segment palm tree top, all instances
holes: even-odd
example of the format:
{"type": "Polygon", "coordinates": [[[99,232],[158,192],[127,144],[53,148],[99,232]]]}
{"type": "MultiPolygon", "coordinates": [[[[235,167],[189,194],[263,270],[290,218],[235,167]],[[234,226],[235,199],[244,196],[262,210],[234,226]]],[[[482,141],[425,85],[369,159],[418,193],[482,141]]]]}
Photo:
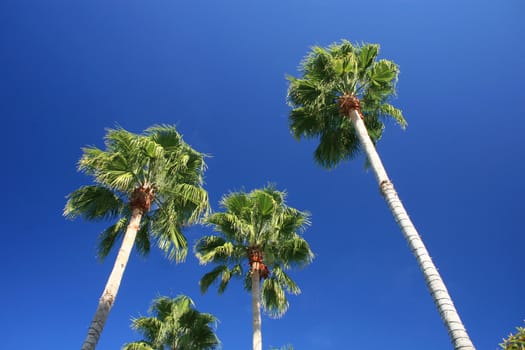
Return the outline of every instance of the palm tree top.
{"type": "Polygon", "coordinates": [[[360,151],[359,142],[349,118],[350,112],[355,109],[361,114],[373,143],[381,138],[384,127],[383,119],[392,118],[404,129],[407,125],[401,111],[389,103],[396,94],[396,85],[400,69],[394,62],[384,59],[377,59],[379,52],[379,44],[353,44],[345,39],[326,47],[314,46],[300,64],[301,78],[289,77],[288,101],[291,108],[289,119],[291,131],[296,138],[320,138],[320,143],[314,154],[315,161],[325,168],[333,168],[341,161],[354,158],[360,151]]]}
{"type": "MultiPolygon", "coordinates": [[[[220,206],[225,211],[214,213],[206,217],[204,222],[211,227],[227,240],[247,248],[255,248],[264,251],[267,247],[271,247],[281,240],[298,237],[310,224],[310,214],[306,211],[300,211],[287,205],[286,200],[287,195],[286,191],[279,191],[271,184],[261,189],[256,189],[248,193],[241,191],[229,193],[221,198],[220,206]]],[[[200,259],[206,259],[202,255],[200,259]]]]}
{"type": "Polygon", "coordinates": [[[219,265],[200,280],[201,291],[205,292],[214,281],[219,281],[218,293],[223,293],[232,277],[244,277],[244,288],[250,292],[252,284],[251,275],[255,269],[261,278],[265,280],[262,286],[263,306],[270,315],[278,317],[284,314],[288,306],[284,291],[294,294],[300,293],[300,289],[285,271],[294,266],[305,266],[313,260],[314,255],[305,239],[301,235],[310,223],[309,213],[290,207],[286,204],[286,192],[277,190],[271,185],[261,189],[257,189],[250,192],[232,192],[222,198],[221,203],[222,212],[213,213],[205,219],[206,223],[214,228],[219,234],[202,237],[195,245],[195,252],[201,264],[213,263],[219,265]],[[248,270],[243,266],[248,265],[248,270]]]}
{"type": "Polygon", "coordinates": [[[204,161],[205,155],[196,151],[183,141],[175,126],[167,125],[156,125],[146,129],[143,134],[134,134],[120,127],[113,129],[109,128],[104,138],[106,149],[102,150],[94,146],[84,147],[83,154],[78,164],[79,171],[94,177],[95,182],[113,190],[130,194],[135,189],[142,186],[151,187],[158,191],[164,189],[168,190],[173,183],[182,180],[186,183],[202,185],[203,181],[203,174],[206,168],[204,161]]]}
{"type": "Polygon", "coordinates": [[[108,129],[104,139],[105,150],[94,146],[84,147],[82,156],[78,164],[78,170],[93,178],[93,184],[82,187],[68,195],[64,213],[67,218],[73,219],[80,216],[87,220],[107,220],[115,223],[101,233],[99,240],[99,257],[103,259],[107,255],[114,244],[124,233],[133,210],[138,208],[143,216],[141,226],[134,244],[140,253],[147,254],[150,248],[150,236],[156,239],[158,245],[170,259],[183,260],[187,253],[187,242],[181,231],[183,227],[199,221],[201,217],[209,211],[208,194],[202,187],[204,173],[206,166],[204,161],[205,155],[196,151],[185,142],[174,125],[156,125],[147,129],[141,134],[135,134],[121,128],[108,129]]]}
{"type": "Polygon", "coordinates": [[[123,350],[173,350],[177,349],[196,350],[207,350],[218,349],[221,344],[214,331],[217,325],[218,321],[214,316],[208,313],[202,313],[197,310],[193,301],[190,297],[184,295],[180,295],[174,298],[164,296],[160,296],[155,299],[148,311],[151,317],[140,317],[132,319],[132,328],[142,334],[145,339],[135,342],[129,343],[124,345],[123,350]]]}

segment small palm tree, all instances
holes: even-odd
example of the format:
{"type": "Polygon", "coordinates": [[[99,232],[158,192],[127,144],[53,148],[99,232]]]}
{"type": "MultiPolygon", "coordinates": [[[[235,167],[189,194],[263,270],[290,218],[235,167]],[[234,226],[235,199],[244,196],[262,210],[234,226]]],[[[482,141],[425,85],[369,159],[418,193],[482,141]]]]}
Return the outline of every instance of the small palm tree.
{"type": "Polygon", "coordinates": [[[99,258],[104,259],[118,240],[123,239],[113,268],[101,297],[82,349],[91,350],[95,348],[117,294],[130,253],[134,243],[139,253],[144,255],[149,252],[152,238],[171,260],[183,261],[187,253],[187,243],[182,231],[183,226],[196,222],[209,208],[207,192],[201,187],[203,174],[205,167],[202,154],[194,150],[186,144],[173,126],[162,125],[149,128],[141,135],[131,133],[121,128],[108,130],[105,138],[106,150],[102,150],[95,147],[85,147],[77,169],[94,178],[94,184],[82,187],[68,195],[68,199],[63,214],[69,218],[83,217],[88,220],[110,220],[114,223],[100,234],[98,252],[99,258]]]}
{"type": "Polygon", "coordinates": [[[132,328],[142,334],[144,338],[143,340],[126,344],[121,348],[124,350],[211,350],[218,349],[220,345],[220,341],[214,332],[217,320],[213,315],[197,311],[191,298],[180,294],[177,298],[159,297],[154,300],[149,312],[153,317],[140,317],[132,320],[132,328]]]}
{"type": "Polygon", "coordinates": [[[292,133],[297,138],[319,138],[320,142],[314,153],[314,160],[323,167],[332,168],[342,161],[354,158],[361,151],[365,152],[369,164],[373,170],[383,195],[417,260],[433,299],[446,326],[455,349],[475,349],[461,321],[443,281],[431,258],[389,179],[374,145],[381,137],[384,127],[383,118],[392,118],[403,128],[407,125],[401,111],[388,102],[395,93],[399,70],[396,64],[388,60],[376,60],[380,46],[369,44],[358,46],[345,41],[328,48],[314,47],[302,62],[302,78],[289,77],[290,84],[288,94],[289,102],[292,108],[289,118],[292,133]]]}
{"type": "Polygon", "coordinates": [[[273,317],[280,317],[285,313],[289,305],[285,292],[299,295],[300,289],[285,271],[294,266],[304,266],[312,261],[313,254],[308,244],[300,235],[309,223],[309,215],[286,205],[285,200],[286,194],[271,187],[266,187],[249,193],[239,192],[232,193],[224,197],[221,202],[224,212],[216,212],[204,220],[220,234],[201,238],[196,244],[195,249],[197,257],[202,264],[213,263],[219,266],[203,276],[200,282],[201,291],[205,293],[214,281],[219,281],[218,291],[220,295],[224,292],[230,280],[234,276],[244,278],[244,288],[252,293],[253,332],[253,350],[262,350],[261,321],[261,305],[273,317]],[[242,268],[245,262],[249,267],[248,271],[242,268]],[[264,280],[261,291],[260,281],[264,280]]]}

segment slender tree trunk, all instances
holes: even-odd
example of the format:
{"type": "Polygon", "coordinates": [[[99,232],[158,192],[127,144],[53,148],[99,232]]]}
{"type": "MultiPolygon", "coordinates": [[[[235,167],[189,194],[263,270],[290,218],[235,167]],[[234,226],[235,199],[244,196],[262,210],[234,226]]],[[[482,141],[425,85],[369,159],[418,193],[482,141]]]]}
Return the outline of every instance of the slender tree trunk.
{"type": "Polygon", "coordinates": [[[357,111],[353,110],[349,116],[357,132],[358,137],[365,151],[380,187],[382,193],[411,250],[414,254],[425,279],[428,288],[435,304],[447,329],[455,350],[473,350],[475,349],[457,312],[448,291],[423,242],[415,227],[410,219],[393,186],[389,179],[377,152],[369,136],[364,123],[357,111]]]}
{"type": "Polygon", "coordinates": [[[251,277],[252,281],[252,310],[253,332],[253,350],[262,350],[261,320],[260,287],[260,282],[259,269],[252,269],[252,273],[251,277]]]}
{"type": "Polygon", "coordinates": [[[124,273],[135,239],[141,221],[142,213],[142,209],[133,209],[131,218],[125,234],[113,268],[99,302],[95,315],[89,328],[87,336],[82,346],[82,350],[94,350],[97,344],[104,326],[114,302],[124,273]]]}

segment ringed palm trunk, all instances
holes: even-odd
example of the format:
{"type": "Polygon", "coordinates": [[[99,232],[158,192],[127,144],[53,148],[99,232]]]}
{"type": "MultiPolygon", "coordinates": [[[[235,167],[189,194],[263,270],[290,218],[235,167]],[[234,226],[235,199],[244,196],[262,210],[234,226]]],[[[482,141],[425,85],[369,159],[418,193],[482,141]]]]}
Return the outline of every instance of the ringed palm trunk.
{"type": "Polygon", "coordinates": [[[119,251],[112,270],[101,297],[94,317],[89,328],[87,336],[82,346],[82,350],[94,350],[99,340],[102,331],[111,309],[114,303],[127,263],[133,246],[143,213],[142,209],[134,208],[119,251]]]}
{"type": "Polygon", "coordinates": [[[251,277],[252,287],[252,312],[253,334],[253,350],[262,350],[261,320],[261,316],[260,289],[260,277],[258,268],[252,268],[252,273],[251,277]]]}
{"type": "Polygon", "coordinates": [[[447,329],[455,350],[473,350],[475,349],[457,312],[445,285],[426,248],[421,238],[406,211],[389,179],[377,152],[369,136],[364,123],[360,116],[359,112],[354,109],[350,113],[350,119],[357,133],[360,142],[364,149],[380,187],[381,192],[384,197],[410,248],[417,260],[419,266],[424,275],[425,281],[435,304],[447,329]]]}

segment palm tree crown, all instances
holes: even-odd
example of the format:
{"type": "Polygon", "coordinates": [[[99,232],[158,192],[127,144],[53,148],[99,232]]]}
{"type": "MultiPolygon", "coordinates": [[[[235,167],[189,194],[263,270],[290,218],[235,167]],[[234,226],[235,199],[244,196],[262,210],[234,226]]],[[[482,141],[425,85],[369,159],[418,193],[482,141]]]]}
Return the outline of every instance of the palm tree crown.
{"type": "Polygon", "coordinates": [[[123,346],[123,350],[211,350],[219,348],[220,342],[214,331],[217,320],[213,315],[197,311],[191,298],[183,295],[180,295],[175,298],[161,297],[155,299],[149,311],[152,317],[140,317],[132,320],[132,328],[142,334],[144,338],[143,340],[126,344],[123,346]]]}
{"type": "Polygon", "coordinates": [[[139,209],[142,216],[140,228],[134,245],[142,255],[150,251],[150,237],[154,238],[159,248],[163,250],[170,259],[183,260],[187,253],[187,242],[181,230],[183,226],[194,222],[209,209],[207,192],[202,188],[203,174],[205,169],[204,156],[187,145],[173,126],[161,125],[148,128],[142,135],[133,134],[121,128],[108,130],[105,140],[106,150],[102,150],[95,147],[85,147],[78,166],[79,170],[94,178],[95,184],[82,187],[70,194],[63,214],[70,219],[80,216],[88,220],[113,220],[115,223],[102,232],[99,238],[98,257],[105,258],[116,241],[123,236],[128,225],[132,210],[139,209]]]}
{"type": "Polygon", "coordinates": [[[387,102],[395,94],[396,84],[399,71],[398,66],[390,60],[376,60],[379,50],[379,45],[372,44],[354,45],[344,39],[340,44],[333,44],[326,49],[315,45],[300,65],[304,77],[300,79],[289,76],[288,101],[292,108],[289,118],[292,133],[297,138],[320,138],[320,143],[314,154],[314,158],[322,167],[333,168],[341,161],[354,158],[360,152],[360,144],[353,125],[349,119],[349,113],[356,108],[363,117],[370,137],[375,144],[381,137],[384,128],[383,117],[393,117],[404,129],[406,122],[401,111],[387,102]]]}
{"type": "Polygon", "coordinates": [[[224,212],[217,212],[207,217],[204,221],[213,227],[220,234],[200,238],[195,247],[196,255],[202,264],[213,263],[219,265],[200,280],[201,291],[205,292],[214,281],[219,281],[218,292],[222,294],[233,276],[244,277],[244,288],[250,292],[252,286],[252,274],[256,271],[261,279],[265,279],[262,285],[262,306],[271,316],[278,317],[285,313],[289,305],[284,291],[294,294],[300,293],[300,289],[285,271],[294,266],[304,266],[312,261],[313,254],[307,242],[300,236],[309,222],[309,214],[287,206],[285,202],[286,193],[267,187],[249,193],[239,192],[231,193],[223,198],[221,202],[224,212]],[[242,267],[247,262],[249,267],[248,271],[242,267]]]}

